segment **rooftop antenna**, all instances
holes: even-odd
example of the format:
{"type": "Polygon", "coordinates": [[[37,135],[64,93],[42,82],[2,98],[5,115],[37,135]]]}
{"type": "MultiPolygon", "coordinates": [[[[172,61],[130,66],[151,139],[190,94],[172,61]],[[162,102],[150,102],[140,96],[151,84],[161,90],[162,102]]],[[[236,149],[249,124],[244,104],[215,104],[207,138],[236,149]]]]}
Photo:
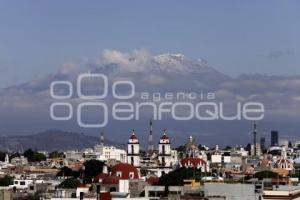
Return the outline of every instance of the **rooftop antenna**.
{"type": "Polygon", "coordinates": [[[253,127],[253,144],[254,150],[253,155],[256,156],[257,154],[257,149],[256,145],[257,141],[257,127],[256,122],[254,122],[253,127]]]}
{"type": "Polygon", "coordinates": [[[104,133],[102,131],[100,134],[100,145],[102,145],[103,147],[104,143],[104,133]]]}
{"type": "Polygon", "coordinates": [[[148,149],[149,151],[153,151],[154,150],[153,137],[153,124],[151,119],[149,125],[150,125],[150,129],[148,141],[148,149]]]}

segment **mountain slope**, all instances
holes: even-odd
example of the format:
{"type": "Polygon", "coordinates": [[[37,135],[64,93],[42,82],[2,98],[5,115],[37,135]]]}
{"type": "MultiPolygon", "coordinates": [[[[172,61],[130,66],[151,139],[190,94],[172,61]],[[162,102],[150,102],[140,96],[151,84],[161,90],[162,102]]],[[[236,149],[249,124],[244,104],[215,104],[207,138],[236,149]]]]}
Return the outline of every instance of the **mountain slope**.
{"type": "MultiPolygon", "coordinates": [[[[99,143],[99,138],[92,136],[88,136],[80,133],[60,131],[61,130],[50,130],[36,134],[23,136],[16,136],[0,137],[0,149],[3,150],[17,151],[21,151],[25,150],[29,148],[41,150],[51,151],[56,150],[66,150],[79,149],[91,147],[99,143]]],[[[105,144],[110,145],[121,146],[120,144],[105,139],[105,144]]]]}

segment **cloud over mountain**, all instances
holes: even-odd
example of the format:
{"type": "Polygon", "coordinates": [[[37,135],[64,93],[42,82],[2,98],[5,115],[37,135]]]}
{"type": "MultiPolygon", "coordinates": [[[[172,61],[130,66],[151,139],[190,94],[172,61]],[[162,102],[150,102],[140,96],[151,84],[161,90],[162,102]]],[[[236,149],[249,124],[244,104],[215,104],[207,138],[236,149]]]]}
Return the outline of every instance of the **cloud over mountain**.
{"type": "MultiPolygon", "coordinates": [[[[281,119],[287,121],[296,117],[300,116],[300,76],[296,75],[292,76],[271,76],[256,74],[245,74],[235,78],[229,76],[218,71],[208,64],[210,63],[203,59],[192,60],[181,54],[169,54],[153,55],[146,50],[136,50],[126,53],[114,50],[105,50],[98,56],[84,59],[84,66],[79,66],[78,64],[68,63],[64,64],[56,73],[34,80],[29,81],[23,84],[9,87],[3,90],[0,95],[1,100],[0,105],[0,120],[5,121],[19,115],[26,116],[25,121],[38,120],[36,116],[43,116],[45,127],[49,118],[49,106],[52,101],[49,94],[50,85],[53,81],[62,80],[68,80],[76,86],[76,79],[79,74],[84,72],[99,73],[107,74],[110,83],[117,80],[128,80],[133,81],[136,87],[136,93],[147,92],[182,92],[186,93],[193,92],[197,93],[206,92],[216,92],[216,101],[224,102],[231,106],[236,102],[258,101],[264,103],[266,110],[266,119],[269,121],[281,119]]],[[[100,86],[93,82],[89,87],[92,90],[100,86]]],[[[13,130],[14,126],[3,126],[0,130],[8,129],[13,130]]],[[[75,103],[80,101],[75,94],[71,101],[75,103]]],[[[128,130],[133,126],[132,124],[128,124],[128,130]]],[[[185,126],[190,126],[188,121],[185,126]]],[[[229,109],[235,109],[234,106],[229,109]]]]}

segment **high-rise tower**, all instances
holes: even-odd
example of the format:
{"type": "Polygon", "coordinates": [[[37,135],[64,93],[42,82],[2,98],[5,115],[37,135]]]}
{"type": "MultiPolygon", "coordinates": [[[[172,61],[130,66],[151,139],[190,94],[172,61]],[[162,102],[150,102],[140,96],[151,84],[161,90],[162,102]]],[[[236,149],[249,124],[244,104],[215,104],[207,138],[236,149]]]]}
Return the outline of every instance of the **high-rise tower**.
{"type": "Polygon", "coordinates": [[[149,152],[153,152],[154,148],[153,137],[153,124],[151,119],[150,121],[150,129],[148,141],[148,150],[149,152]]]}
{"type": "Polygon", "coordinates": [[[272,131],[271,132],[271,146],[278,146],[279,144],[279,135],[278,131],[274,130],[272,131]]]}

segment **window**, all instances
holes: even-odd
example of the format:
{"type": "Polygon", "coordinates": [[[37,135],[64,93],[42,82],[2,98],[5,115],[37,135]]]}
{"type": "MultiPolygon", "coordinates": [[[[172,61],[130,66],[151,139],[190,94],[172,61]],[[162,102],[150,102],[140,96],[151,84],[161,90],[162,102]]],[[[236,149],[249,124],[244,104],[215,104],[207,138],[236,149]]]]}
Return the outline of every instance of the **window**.
{"type": "Polygon", "coordinates": [[[165,154],[165,145],[162,145],[162,154],[165,154]]]}
{"type": "Polygon", "coordinates": [[[117,171],[116,176],[121,177],[122,176],[122,172],[121,171],[117,171]]]}
{"type": "Polygon", "coordinates": [[[133,179],[134,177],[134,172],[130,172],[129,175],[129,179],[133,179]]]}
{"type": "Polygon", "coordinates": [[[21,185],[25,185],[25,181],[21,181],[20,184],[21,185]]]}
{"type": "Polygon", "coordinates": [[[134,165],[134,159],[135,158],[131,157],[131,164],[134,165]]]}

